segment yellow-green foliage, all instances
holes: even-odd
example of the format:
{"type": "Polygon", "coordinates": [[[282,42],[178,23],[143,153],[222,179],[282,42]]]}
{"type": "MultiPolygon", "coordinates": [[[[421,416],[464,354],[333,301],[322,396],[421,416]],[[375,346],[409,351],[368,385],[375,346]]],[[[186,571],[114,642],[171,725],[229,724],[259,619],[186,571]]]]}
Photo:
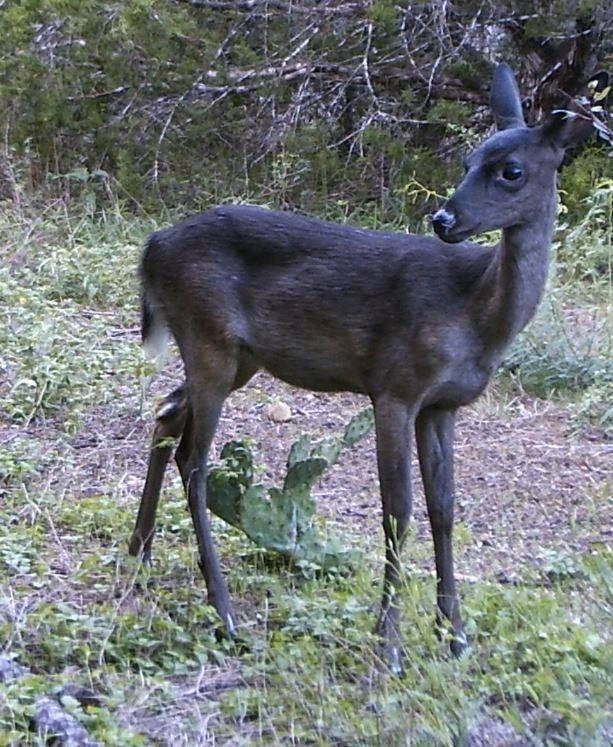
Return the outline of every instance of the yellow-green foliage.
{"type": "Polygon", "coordinates": [[[613,180],[613,158],[609,157],[606,148],[603,143],[598,143],[594,140],[575,158],[568,165],[563,167],[560,176],[559,185],[563,204],[567,211],[567,220],[572,224],[584,218],[586,211],[586,203],[596,188],[613,180]]]}
{"type": "MultiPolygon", "coordinates": [[[[567,209],[564,201],[562,213],[568,222],[559,241],[557,254],[559,270],[567,280],[581,280],[600,281],[610,284],[611,276],[613,225],[613,178],[605,179],[590,187],[586,179],[585,188],[588,192],[576,208],[577,217],[573,220],[572,208],[567,209]]],[[[570,197],[570,192],[565,192],[562,199],[566,201],[570,197]]]]}

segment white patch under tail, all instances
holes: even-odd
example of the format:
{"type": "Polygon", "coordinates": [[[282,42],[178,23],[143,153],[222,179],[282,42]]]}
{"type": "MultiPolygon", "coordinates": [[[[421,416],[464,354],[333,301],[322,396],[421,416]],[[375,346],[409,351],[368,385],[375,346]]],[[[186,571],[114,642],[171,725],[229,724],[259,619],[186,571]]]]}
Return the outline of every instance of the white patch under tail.
{"type": "Polygon", "coordinates": [[[159,359],[159,363],[163,362],[171,337],[170,332],[159,310],[147,299],[143,308],[143,347],[148,358],[152,360],[159,359]]]}
{"type": "Polygon", "coordinates": [[[152,328],[151,332],[147,339],[142,343],[147,357],[152,360],[158,359],[163,360],[166,355],[167,349],[170,342],[170,333],[165,325],[156,321],[152,328]]]}

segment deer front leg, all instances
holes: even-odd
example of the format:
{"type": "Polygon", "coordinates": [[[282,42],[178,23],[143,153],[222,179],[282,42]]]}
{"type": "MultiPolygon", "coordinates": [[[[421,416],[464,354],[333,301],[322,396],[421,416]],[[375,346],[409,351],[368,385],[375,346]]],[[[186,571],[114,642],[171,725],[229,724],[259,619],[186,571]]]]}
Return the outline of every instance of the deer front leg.
{"type": "Polygon", "coordinates": [[[374,402],[378,468],[383,510],[383,525],[386,545],[385,552],[386,561],[381,609],[376,631],[382,637],[384,656],[393,673],[402,674],[402,650],[399,626],[400,613],[398,597],[401,570],[400,555],[407,531],[412,507],[411,497],[410,470],[411,437],[414,419],[411,409],[402,401],[389,397],[380,397],[374,402]]]}
{"type": "Polygon", "coordinates": [[[450,622],[452,634],[450,647],[453,654],[459,656],[467,647],[467,641],[463,628],[455,584],[452,545],[453,517],[455,491],[453,469],[453,447],[455,411],[433,408],[428,408],[420,412],[416,420],[416,435],[419,459],[434,544],[437,581],[437,618],[441,623],[443,617],[450,622]]]}
{"type": "Polygon", "coordinates": [[[185,426],[188,408],[185,386],[183,384],[167,396],[158,408],[156,416],[157,420],[150,450],[147,474],[135,526],[129,545],[129,554],[136,555],[142,551],[144,561],[149,562],[151,558],[151,548],[155,525],[155,520],[164,473],[176,441],[181,435],[185,426]]]}

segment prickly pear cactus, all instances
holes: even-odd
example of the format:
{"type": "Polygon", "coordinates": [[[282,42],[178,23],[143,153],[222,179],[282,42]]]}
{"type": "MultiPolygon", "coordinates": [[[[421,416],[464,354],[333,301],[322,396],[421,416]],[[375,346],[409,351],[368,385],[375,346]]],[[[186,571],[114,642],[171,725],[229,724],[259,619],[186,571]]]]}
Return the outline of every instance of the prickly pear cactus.
{"type": "Polygon", "coordinates": [[[328,467],[335,463],[343,449],[354,445],[370,431],[374,422],[372,410],[364,410],[351,419],[342,436],[313,442],[310,437],[303,435],[291,446],[287,461],[287,471],[282,488],[270,488],[267,492],[263,485],[253,483],[253,458],[249,447],[242,441],[229,441],[222,449],[219,463],[210,469],[207,484],[207,503],[213,513],[244,532],[253,542],[264,548],[278,552],[295,561],[306,562],[322,569],[341,568],[350,562],[352,553],[333,537],[323,536],[315,520],[315,503],[310,492],[328,467]]]}
{"type": "Polygon", "coordinates": [[[251,487],[253,480],[253,459],[251,451],[242,441],[230,441],[225,444],[221,452],[221,462],[209,470],[207,481],[207,505],[213,513],[237,528],[242,528],[243,497],[246,491],[251,487]]]}
{"type": "Polygon", "coordinates": [[[287,463],[288,468],[299,462],[303,461],[309,457],[311,452],[312,447],[311,438],[307,435],[303,435],[291,445],[288,456],[287,463]]]}
{"type": "Polygon", "coordinates": [[[316,457],[322,457],[331,465],[337,461],[344,446],[342,439],[338,438],[328,438],[320,441],[314,445],[311,456],[316,457]]]}
{"type": "Polygon", "coordinates": [[[330,464],[324,457],[310,457],[303,460],[296,462],[289,467],[284,481],[283,490],[298,490],[302,489],[309,492],[312,487],[321,477],[330,464]]]}
{"type": "Polygon", "coordinates": [[[354,445],[367,435],[371,431],[374,426],[374,414],[372,408],[366,408],[358,413],[351,419],[346,427],[344,434],[342,438],[343,446],[349,447],[354,445]]]}

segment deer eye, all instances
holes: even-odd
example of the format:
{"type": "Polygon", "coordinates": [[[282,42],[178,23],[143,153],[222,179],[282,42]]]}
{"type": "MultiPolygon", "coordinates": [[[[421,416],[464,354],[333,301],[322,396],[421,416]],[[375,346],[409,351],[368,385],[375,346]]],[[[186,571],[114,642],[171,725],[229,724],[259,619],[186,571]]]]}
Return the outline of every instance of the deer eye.
{"type": "Polygon", "coordinates": [[[519,179],[523,174],[523,170],[518,164],[513,162],[509,162],[504,165],[501,176],[508,181],[515,181],[519,179]]]}

